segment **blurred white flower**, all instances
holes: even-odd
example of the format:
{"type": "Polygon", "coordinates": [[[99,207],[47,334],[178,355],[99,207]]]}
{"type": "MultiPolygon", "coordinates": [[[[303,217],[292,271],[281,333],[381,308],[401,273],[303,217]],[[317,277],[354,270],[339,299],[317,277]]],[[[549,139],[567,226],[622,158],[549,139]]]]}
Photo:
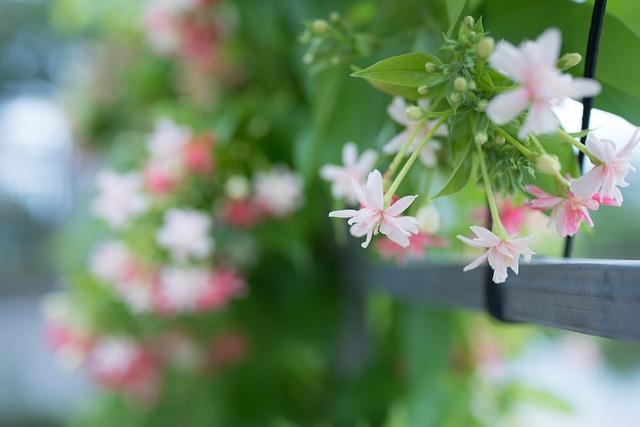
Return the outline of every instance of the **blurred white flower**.
{"type": "Polygon", "coordinates": [[[126,227],[132,218],[145,212],[148,207],[148,201],[141,191],[142,183],[142,178],[138,173],[132,172],[121,175],[109,170],[102,170],[97,177],[97,185],[99,192],[98,196],[94,200],[91,207],[93,213],[115,229],[121,229],[126,227]]]}
{"type": "Polygon", "coordinates": [[[198,259],[202,259],[208,256],[214,248],[214,241],[209,235],[210,229],[212,225],[212,219],[205,213],[190,209],[170,209],[165,213],[163,226],[158,231],[156,235],[156,241],[162,247],[168,250],[172,258],[176,261],[185,261],[189,256],[198,259]]]}
{"type": "Polygon", "coordinates": [[[280,168],[267,172],[257,174],[254,181],[255,193],[255,200],[258,205],[264,208],[267,212],[275,217],[283,217],[291,213],[301,205],[302,201],[302,190],[303,184],[300,177],[284,168],[280,168]]]}
{"type": "Polygon", "coordinates": [[[320,176],[324,179],[332,182],[332,196],[336,199],[340,199],[345,198],[348,202],[355,203],[356,199],[351,181],[353,178],[359,185],[364,185],[366,176],[371,172],[378,158],[378,154],[373,150],[365,150],[358,159],[358,150],[355,143],[349,142],[344,145],[342,152],[342,159],[344,166],[340,166],[331,164],[324,165],[320,170],[320,176]]]}
{"type": "Polygon", "coordinates": [[[169,119],[165,118],[156,121],[155,127],[147,142],[147,147],[152,163],[157,164],[162,164],[165,169],[179,168],[182,163],[185,147],[193,137],[192,131],[188,127],[180,126],[169,119]]]}
{"type": "Polygon", "coordinates": [[[210,284],[212,279],[210,271],[204,268],[187,268],[183,269],[177,268],[167,268],[162,271],[161,283],[162,293],[164,301],[170,310],[174,311],[192,311],[198,309],[198,303],[205,293],[210,284]]]}
{"type": "Polygon", "coordinates": [[[89,268],[91,273],[97,278],[105,282],[114,283],[121,282],[124,278],[128,269],[131,264],[131,254],[124,243],[118,240],[109,240],[103,242],[96,248],[89,261],[89,268]]]}

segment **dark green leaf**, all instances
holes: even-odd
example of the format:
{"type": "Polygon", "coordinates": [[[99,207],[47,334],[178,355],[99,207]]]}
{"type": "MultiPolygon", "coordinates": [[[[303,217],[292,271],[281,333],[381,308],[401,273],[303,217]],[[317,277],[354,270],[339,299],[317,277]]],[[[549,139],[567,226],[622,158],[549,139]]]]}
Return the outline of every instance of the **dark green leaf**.
{"type": "Polygon", "coordinates": [[[432,199],[438,198],[444,196],[448,196],[456,193],[462,190],[468,183],[474,174],[474,170],[476,166],[472,156],[469,155],[471,146],[474,145],[470,142],[467,147],[465,152],[460,157],[452,172],[448,181],[445,185],[432,199]]]}
{"type": "Polygon", "coordinates": [[[450,36],[456,24],[466,3],[466,0],[446,0],[446,5],[448,18],[449,22],[449,27],[447,33],[450,36]]]}

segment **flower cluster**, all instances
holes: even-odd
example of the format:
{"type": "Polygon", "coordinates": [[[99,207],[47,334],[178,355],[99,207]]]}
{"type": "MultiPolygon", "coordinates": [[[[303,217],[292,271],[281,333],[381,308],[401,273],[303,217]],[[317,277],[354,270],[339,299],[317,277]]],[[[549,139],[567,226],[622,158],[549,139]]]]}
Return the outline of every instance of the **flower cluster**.
{"type": "Polygon", "coordinates": [[[557,29],[548,29],[534,41],[524,41],[517,47],[506,41],[498,42],[485,35],[481,22],[467,16],[460,28],[457,40],[445,39],[443,59],[424,53],[407,54],[384,60],[352,75],[367,79],[375,86],[395,96],[387,111],[392,120],[405,128],[382,147],[382,155],[369,149],[358,159],[355,144],[346,144],[343,150],[343,166],[327,165],[320,170],[321,176],[332,183],[332,194],[335,199],[348,203],[359,203],[360,209],[337,210],[330,213],[331,217],[347,218],[352,236],[367,236],[362,246],[367,247],[374,234],[385,234],[391,242],[381,241],[375,245],[385,257],[395,256],[401,264],[408,258],[423,254],[426,246],[444,246],[447,240],[433,236],[414,216],[401,216],[419,196],[406,196],[396,200],[395,192],[402,186],[417,195],[441,174],[446,185],[434,196],[420,195],[422,208],[435,209],[429,199],[459,193],[474,176],[479,176],[490,207],[492,230],[476,225],[470,228],[476,236],[473,240],[458,234],[458,239],[473,247],[487,249],[484,254],[463,269],[468,271],[487,261],[494,271],[493,282],[505,282],[509,267],[517,274],[520,256],[528,262],[534,253],[529,247],[535,240],[533,236],[518,237],[531,211],[549,211],[549,221],[562,237],[575,235],[582,223],[589,227],[595,226],[588,212],[603,206],[620,206],[623,198],[619,188],[629,185],[624,179],[629,170],[636,171],[629,162],[632,151],[640,142],[640,129],[618,153],[615,143],[589,133],[584,146],[562,129],[551,107],[567,98],[593,97],[601,91],[601,85],[593,79],[575,78],[562,71],[580,62],[580,55],[568,54],[560,58],[561,34],[557,29]],[[576,148],[588,156],[594,167],[582,176],[576,176],[576,148]],[[537,182],[535,172],[553,177],[553,188],[545,188],[537,182]],[[424,77],[420,80],[402,72],[405,67],[414,71],[420,64],[424,64],[424,77]],[[383,175],[377,168],[385,155],[393,155],[383,175]],[[419,157],[423,166],[422,174],[408,174],[419,157]],[[412,98],[417,100],[413,106],[403,99],[411,87],[415,88],[412,98]],[[494,189],[502,193],[495,197],[494,189]]]}
{"type": "Polygon", "coordinates": [[[77,312],[72,309],[70,300],[61,295],[50,295],[45,302],[46,332],[47,339],[59,361],[69,368],[85,367],[93,378],[103,387],[119,392],[144,405],[152,404],[158,397],[162,389],[164,371],[171,369],[194,372],[215,371],[240,363],[246,356],[248,349],[247,339],[242,333],[229,330],[209,335],[203,339],[197,339],[182,329],[173,329],[143,338],[101,333],[91,330],[86,323],[77,318],[77,312]]]}

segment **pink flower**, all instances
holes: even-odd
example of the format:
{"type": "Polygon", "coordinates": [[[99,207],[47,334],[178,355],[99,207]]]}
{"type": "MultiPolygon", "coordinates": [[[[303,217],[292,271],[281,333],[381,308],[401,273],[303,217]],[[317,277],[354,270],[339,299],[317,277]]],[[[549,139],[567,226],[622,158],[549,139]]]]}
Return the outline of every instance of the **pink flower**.
{"type": "Polygon", "coordinates": [[[238,275],[236,271],[227,267],[223,267],[214,272],[210,280],[208,288],[200,295],[198,303],[199,309],[219,309],[223,307],[233,298],[243,298],[247,293],[246,283],[242,277],[238,275]]]}
{"type": "Polygon", "coordinates": [[[554,132],[560,123],[550,107],[550,101],[555,100],[562,100],[567,97],[576,98],[597,95],[601,89],[600,83],[590,79],[574,78],[568,74],[563,74],[556,68],[561,44],[561,32],[556,29],[548,29],[538,37],[537,41],[525,41],[517,48],[507,41],[500,42],[489,59],[494,67],[522,86],[518,89],[498,94],[488,105],[487,116],[498,125],[503,125],[511,121],[529,107],[526,119],[519,133],[521,139],[530,133],[541,134],[554,132]]]}
{"type": "Polygon", "coordinates": [[[329,217],[349,218],[348,224],[351,225],[350,232],[353,236],[358,237],[366,236],[366,240],[361,247],[366,248],[369,244],[373,234],[381,233],[402,247],[406,247],[410,245],[409,236],[418,233],[417,222],[416,218],[408,216],[404,217],[400,216],[411,204],[417,196],[404,196],[388,207],[384,207],[383,181],[381,174],[377,169],[369,174],[365,187],[352,180],[352,185],[357,199],[363,207],[358,211],[351,209],[334,211],[329,213],[329,217]]]}
{"type": "Polygon", "coordinates": [[[186,146],[184,152],[184,163],[187,169],[191,171],[203,174],[211,173],[214,167],[212,155],[212,151],[215,144],[215,140],[212,134],[206,133],[191,140],[186,146]]]}
{"type": "MultiPolygon", "coordinates": [[[[403,98],[399,97],[394,97],[392,103],[388,106],[387,111],[390,117],[397,123],[406,128],[383,146],[383,152],[389,154],[398,153],[412,134],[421,123],[418,121],[413,121],[406,117],[405,112],[407,105],[403,98]]],[[[434,139],[428,141],[422,149],[419,156],[421,161],[425,166],[432,167],[436,165],[437,161],[437,152],[441,147],[441,143],[434,139]]],[[[418,131],[407,151],[407,155],[413,152],[421,141],[430,131],[438,120],[427,120],[418,131]]],[[[434,136],[447,136],[448,132],[446,126],[441,126],[435,132],[434,136]]],[[[426,111],[429,107],[428,101],[422,100],[417,103],[426,111]]]]}
{"type": "Polygon", "coordinates": [[[509,267],[518,275],[518,259],[522,254],[526,262],[531,261],[531,255],[535,253],[529,249],[528,245],[534,241],[533,236],[503,240],[487,229],[479,226],[472,226],[471,229],[477,237],[472,240],[459,234],[457,238],[472,246],[482,248],[488,248],[487,252],[465,267],[463,271],[468,271],[477,267],[487,259],[494,271],[493,280],[496,283],[501,283],[505,281],[508,275],[507,268],[509,267]]]}
{"type": "Polygon", "coordinates": [[[505,198],[499,206],[499,213],[500,219],[508,234],[511,235],[516,235],[520,233],[522,227],[526,222],[527,218],[527,214],[529,211],[529,206],[525,204],[519,205],[513,204],[511,198],[505,198]]]}
{"type": "Polygon", "coordinates": [[[214,367],[226,367],[240,362],[245,358],[248,348],[248,340],[246,336],[238,332],[225,332],[218,336],[211,344],[209,358],[214,367]]]}
{"type": "Polygon", "coordinates": [[[426,249],[430,247],[445,247],[449,244],[446,239],[420,232],[409,237],[409,246],[403,247],[392,241],[385,239],[376,241],[374,246],[377,252],[385,259],[390,259],[395,258],[398,265],[402,266],[406,265],[407,261],[411,259],[422,259],[426,257],[426,249]]]}
{"type": "Polygon", "coordinates": [[[636,130],[631,138],[623,148],[617,154],[615,151],[615,145],[611,140],[597,138],[592,132],[587,136],[586,146],[590,153],[602,163],[571,183],[571,191],[578,196],[586,198],[590,198],[599,192],[600,194],[599,199],[601,204],[606,196],[611,196],[613,200],[621,204],[623,200],[623,196],[617,186],[626,188],[629,184],[624,180],[629,170],[636,171],[636,169],[630,164],[629,159],[634,149],[640,141],[640,128],[636,130]]]}
{"type": "Polygon", "coordinates": [[[581,223],[585,221],[589,227],[593,227],[593,223],[588,210],[598,210],[600,204],[615,206],[619,205],[616,201],[608,197],[603,198],[602,203],[598,201],[599,195],[594,195],[593,198],[584,198],[578,197],[571,192],[565,197],[554,196],[547,193],[533,185],[529,185],[524,188],[530,193],[538,198],[531,201],[531,207],[542,211],[551,209],[551,213],[549,225],[554,224],[559,235],[563,237],[574,235],[578,230],[581,223]]]}
{"type": "Polygon", "coordinates": [[[336,199],[340,199],[344,198],[351,203],[355,203],[356,199],[352,189],[351,179],[353,179],[359,184],[364,184],[366,174],[373,168],[378,158],[377,153],[373,150],[365,150],[359,158],[356,143],[350,142],[344,145],[342,152],[342,159],[345,167],[330,164],[324,165],[320,170],[320,176],[324,179],[332,182],[332,196],[336,199]]]}
{"type": "Polygon", "coordinates": [[[250,200],[235,200],[229,199],[224,201],[221,207],[221,216],[226,223],[239,228],[250,228],[261,220],[264,216],[262,211],[259,206],[258,206],[250,200]]]}

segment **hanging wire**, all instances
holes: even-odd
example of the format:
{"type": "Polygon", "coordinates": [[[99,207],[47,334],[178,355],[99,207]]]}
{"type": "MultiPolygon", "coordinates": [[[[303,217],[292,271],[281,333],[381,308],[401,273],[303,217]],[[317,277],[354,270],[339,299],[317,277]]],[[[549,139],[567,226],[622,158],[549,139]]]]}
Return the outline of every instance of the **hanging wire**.
{"type": "MultiPolygon", "coordinates": [[[[595,78],[596,66],[599,45],[605,13],[607,0],[595,0],[589,33],[585,61],[584,78],[595,78]]],[[[589,129],[591,111],[593,106],[593,97],[583,98],[583,112],[581,129],[589,129]]],[[[573,237],[568,235],[565,241],[564,258],[570,258],[573,246],[573,237]]],[[[579,150],[578,158],[579,170],[582,171],[584,160],[584,153],[579,150]]],[[[582,144],[586,144],[586,135],[580,139],[582,144]]]]}

